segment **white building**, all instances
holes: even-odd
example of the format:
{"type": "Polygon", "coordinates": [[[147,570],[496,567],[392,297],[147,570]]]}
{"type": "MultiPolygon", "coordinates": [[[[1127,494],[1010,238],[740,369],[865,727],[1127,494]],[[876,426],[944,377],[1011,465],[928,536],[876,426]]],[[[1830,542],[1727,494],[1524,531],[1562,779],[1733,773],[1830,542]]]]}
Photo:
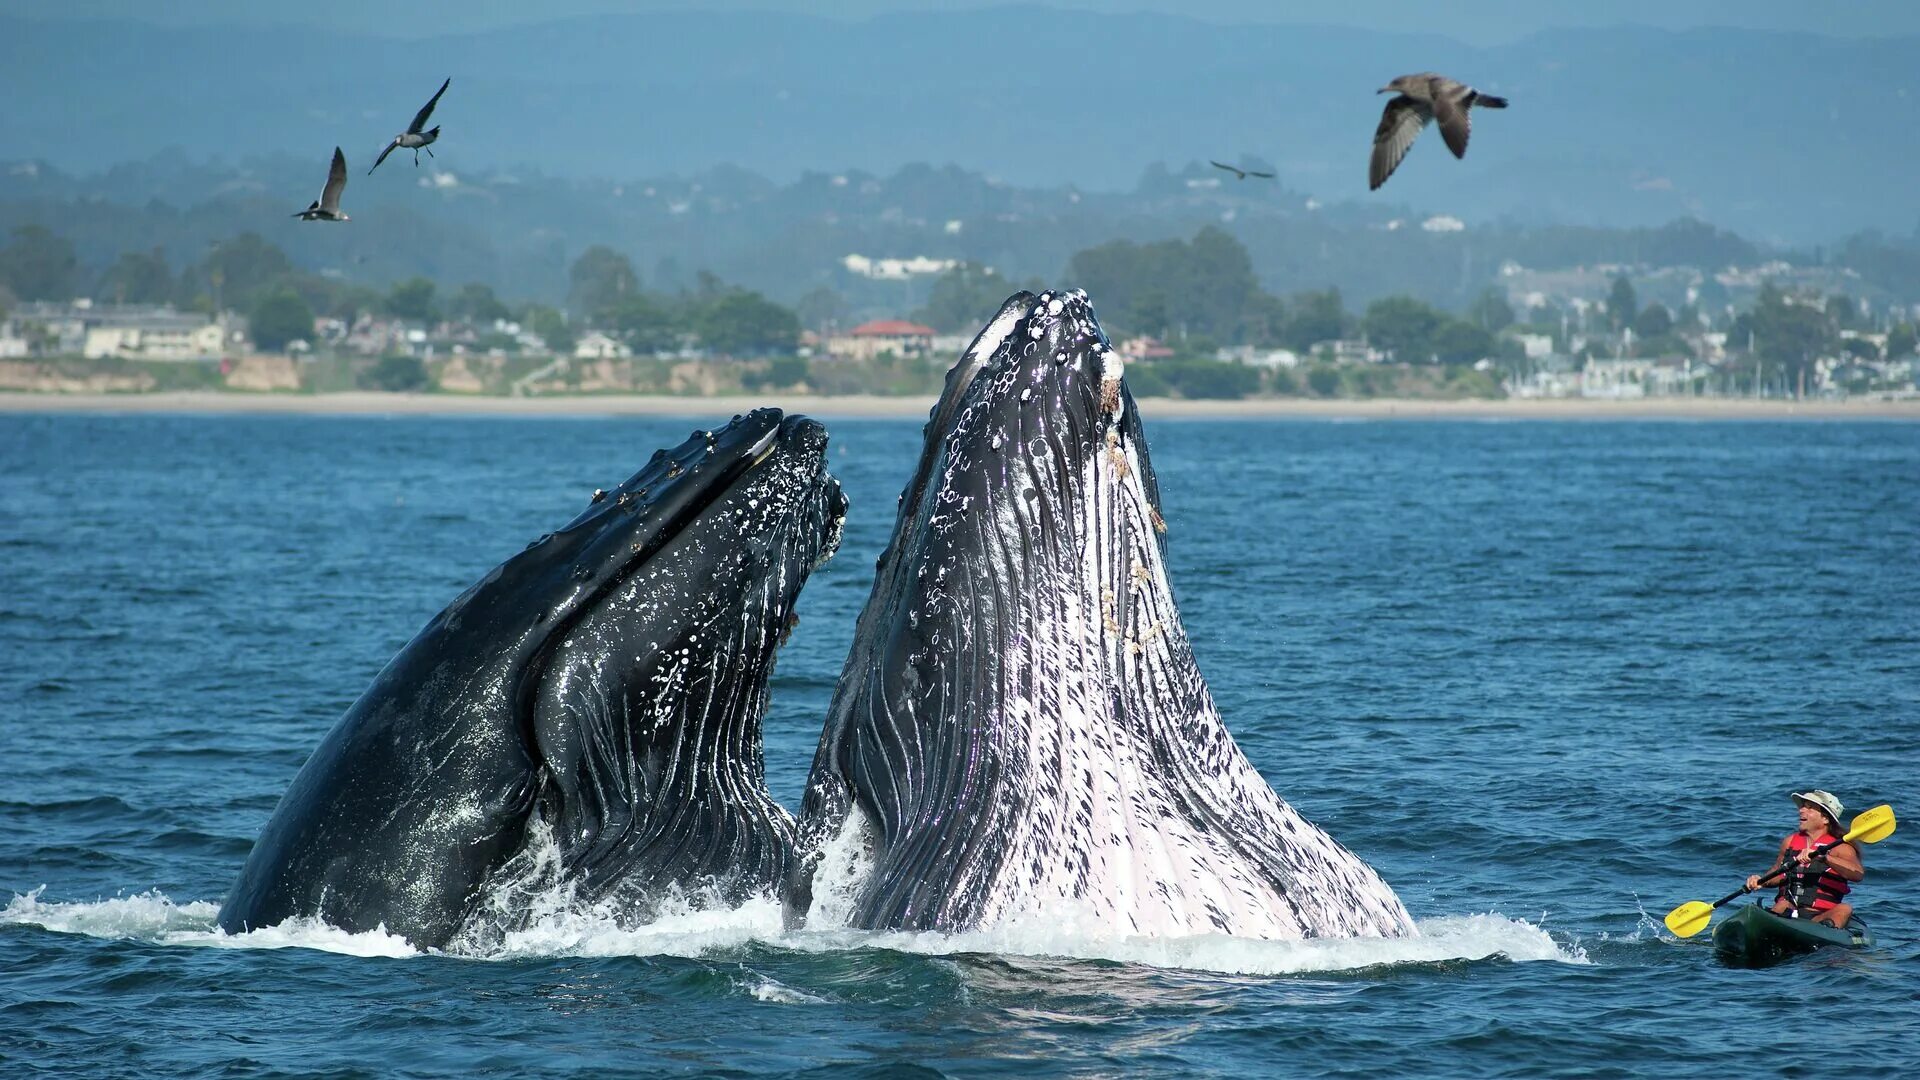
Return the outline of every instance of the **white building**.
{"type": "Polygon", "coordinates": [[[129,359],[171,361],[215,360],[221,358],[228,342],[228,329],[223,322],[200,314],[176,312],[169,308],[139,311],[109,311],[86,327],[81,353],[88,359],[117,357],[129,359]]]}
{"type": "Polygon", "coordinates": [[[959,265],[959,261],[951,259],[938,259],[922,256],[906,258],[873,258],[858,254],[849,254],[842,259],[842,264],[849,272],[875,280],[905,280],[911,277],[942,273],[959,265]]]}
{"type": "Polygon", "coordinates": [[[84,298],[68,303],[37,301],[20,305],[12,314],[1,355],[23,355],[19,342],[40,343],[40,351],[53,355],[80,355],[90,359],[114,358],[166,361],[214,361],[245,339],[235,318],[174,310],[171,306],[96,304],[84,298]]]}
{"type": "Polygon", "coordinates": [[[934,332],[931,328],[904,320],[892,319],[870,321],[854,328],[846,333],[828,338],[827,351],[830,356],[841,359],[868,361],[882,354],[890,354],[901,358],[930,356],[933,352],[934,332]]]}
{"type": "Polygon", "coordinates": [[[599,331],[590,331],[578,340],[572,354],[577,359],[594,360],[623,359],[632,357],[632,351],[627,345],[599,331]]]}

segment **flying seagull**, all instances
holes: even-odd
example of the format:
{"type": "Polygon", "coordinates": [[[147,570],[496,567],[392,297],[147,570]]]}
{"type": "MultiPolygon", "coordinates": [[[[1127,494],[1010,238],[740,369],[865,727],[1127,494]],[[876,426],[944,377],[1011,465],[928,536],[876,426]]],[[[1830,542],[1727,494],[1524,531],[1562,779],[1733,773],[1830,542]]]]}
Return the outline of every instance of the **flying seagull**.
{"type": "Polygon", "coordinates": [[[1394,172],[1421,131],[1431,120],[1438,119],[1443,140],[1457,159],[1465,156],[1470,132],[1470,107],[1507,108],[1506,98],[1484,94],[1467,85],[1432,72],[1400,76],[1378,92],[1397,94],[1387,104],[1375,134],[1369,172],[1370,189],[1378,189],[1394,172]]]}
{"type": "Polygon", "coordinates": [[[340,211],[340,201],[347,179],[347,167],[342,149],[335,147],[327,181],[321,197],[304,210],[292,216],[308,221],[322,220],[343,222],[351,219],[340,211]]]}
{"type": "Polygon", "coordinates": [[[1217,161],[1210,160],[1210,164],[1216,167],[1236,174],[1237,179],[1243,180],[1250,176],[1261,178],[1272,178],[1276,175],[1271,172],[1265,172],[1243,169],[1217,161]]]}
{"type": "Polygon", "coordinates": [[[450,85],[449,76],[427,104],[420,109],[406,131],[396,136],[379,155],[373,167],[369,169],[369,176],[395,148],[406,148],[414,150],[414,162],[418,166],[418,151],[426,148],[430,158],[434,156],[428,145],[437,140],[440,130],[439,125],[427,131],[423,129],[437,103],[450,85]]]}

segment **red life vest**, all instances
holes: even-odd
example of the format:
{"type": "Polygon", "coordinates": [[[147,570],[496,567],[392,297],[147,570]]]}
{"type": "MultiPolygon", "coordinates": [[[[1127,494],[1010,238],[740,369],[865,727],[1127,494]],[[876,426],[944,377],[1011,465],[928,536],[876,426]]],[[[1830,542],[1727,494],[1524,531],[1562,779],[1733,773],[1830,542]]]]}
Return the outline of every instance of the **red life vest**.
{"type": "Polygon", "coordinates": [[[1777,897],[1790,900],[1797,908],[1811,908],[1815,913],[1828,910],[1838,905],[1850,891],[1850,883],[1828,867],[1818,871],[1802,870],[1796,856],[1811,846],[1834,847],[1838,841],[1830,841],[1824,845],[1816,845],[1805,833],[1796,831],[1787,840],[1788,853],[1783,864],[1784,875],[1777,897]]]}

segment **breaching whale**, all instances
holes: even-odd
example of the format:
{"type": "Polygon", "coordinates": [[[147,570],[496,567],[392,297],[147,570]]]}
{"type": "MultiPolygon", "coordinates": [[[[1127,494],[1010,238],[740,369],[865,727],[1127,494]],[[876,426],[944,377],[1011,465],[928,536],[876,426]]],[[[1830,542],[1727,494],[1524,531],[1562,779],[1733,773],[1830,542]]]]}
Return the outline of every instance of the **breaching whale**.
{"type": "Polygon", "coordinates": [[[385,667],[300,769],[258,838],[217,919],[234,933],[302,915],[358,933],[382,926],[419,947],[443,947],[459,933],[509,859],[543,867],[589,901],[623,903],[681,890],[737,899],[774,894],[792,856],[793,820],[765,789],[761,728],[773,655],[792,625],[794,601],[811,570],[836,548],[848,504],[826,467],[826,429],[811,420],[764,408],[664,452],[565,526],[495,568],[428,623],[385,667]]]}
{"type": "Polygon", "coordinates": [[[1013,295],[949,374],[837,686],[802,800],[799,851],[784,900],[789,924],[804,923],[815,909],[858,928],[963,931],[1039,918],[1102,933],[1161,936],[1219,933],[1276,939],[1415,933],[1408,911],[1375,871],[1290,807],[1259,775],[1227,732],[1196,665],[1167,581],[1158,490],[1135,406],[1084,292],[1013,295]]]}

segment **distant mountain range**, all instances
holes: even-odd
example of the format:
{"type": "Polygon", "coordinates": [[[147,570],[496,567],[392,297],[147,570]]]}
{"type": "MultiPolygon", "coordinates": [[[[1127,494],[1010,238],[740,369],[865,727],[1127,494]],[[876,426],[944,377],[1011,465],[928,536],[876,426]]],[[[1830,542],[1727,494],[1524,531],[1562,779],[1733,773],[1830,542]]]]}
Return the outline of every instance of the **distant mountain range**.
{"type": "MultiPolygon", "coordinates": [[[[1455,216],[1470,224],[1646,226],[1690,215],[1768,244],[1809,245],[1871,227],[1906,233],[1920,217],[1920,142],[1898,133],[1920,94],[1920,37],[1861,40],[1730,30],[1577,29],[1538,33],[1516,43],[1480,49],[1442,38],[1305,26],[1226,26],[1161,15],[1104,15],[1015,8],[884,16],[852,23],[789,14],[677,12],[579,18],[501,31],[409,39],[221,25],[192,27],[0,18],[0,159],[44,161],[66,172],[91,172],[176,149],[189,160],[289,157],[311,163],[310,178],[262,194],[289,213],[315,196],[332,146],[343,145],[355,174],[348,200],[368,203],[426,173],[398,156],[371,179],[359,174],[445,76],[454,80],[434,119],[445,126],[434,165],[461,177],[554,176],[631,186],[635,177],[692,176],[725,162],[777,185],[856,170],[885,177],[909,162],[951,163],[1020,188],[1132,193],[1151,164],[1245,159],[1273,164],[1289,198],[1391,217],[1455,216]],[[1395,74],[1438,69],[1512,98],[1512,109],[1477,116],[1471,153],[1455,162],[1430,135],[1381,193],[1365,191],[1365,159],[1381,102],[1372,92],[1395,74]]],[[[177,191],[158,196],[181,208],[205,200],[177,191]]],[[[484,197],[464,206],[473,216],[500,212],[484,197]]],[[[555,206],[553,228],[566,231],[568,207],[555,206]]]]}

